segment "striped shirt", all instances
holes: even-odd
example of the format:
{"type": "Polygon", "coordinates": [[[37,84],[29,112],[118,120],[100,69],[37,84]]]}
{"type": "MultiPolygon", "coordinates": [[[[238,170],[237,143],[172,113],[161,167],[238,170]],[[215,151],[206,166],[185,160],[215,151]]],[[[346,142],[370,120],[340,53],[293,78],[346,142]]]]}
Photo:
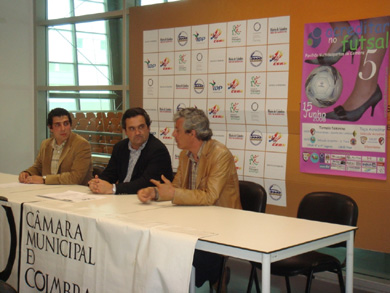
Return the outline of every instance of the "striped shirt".
{"type": "Polygon", "coordinates": [[[187,154],[188,158],[190,159],[189,174],[189,183],[188,185],[189,189],[193,190],[196,189],[196,183],[198,168],[198,162],[199,162],[202,150],[205,143],[206,142],[203,142],[197,154],[198,160],[199,161],[196,161],[192,153],[188,151],[187,154]]]}
{"type": "Polygon", "coordinates": [[[130,155],[127,173],[125,178],[123,182],[130,182],[134,168],[141,154],[141,152],[144,148],[147,142],[147,141],[143,144],[136,150],[131,147],[131,143],[129,140],[128,147],[130,151],[130,155]]]}

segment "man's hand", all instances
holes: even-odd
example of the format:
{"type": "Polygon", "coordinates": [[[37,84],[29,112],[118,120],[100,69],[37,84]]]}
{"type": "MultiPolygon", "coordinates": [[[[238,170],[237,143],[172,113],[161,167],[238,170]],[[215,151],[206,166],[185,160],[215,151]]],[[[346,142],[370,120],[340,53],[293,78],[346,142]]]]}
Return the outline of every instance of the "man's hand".
{"type": "Polygon", "coordinates": [[[160,183],[159,181],[153,179],[149,180],[154,184],[155,184],[158,190],[159,196],[159,200],[163,201],[168,200],[172,200],[174,196],[175,190],[170,180],[169,180],[163,175],[161,175],[161,178],[164,183],[160,183]]]}
{"type": "MultiPolygon", "coordinates": [[[[159,200],[161,201],[172,200],[174,196],[175,190],[175,189],[170,181],[163,175],[162,174],[161,178],[164,182],[165,183],[160,183],[159,181],[152,179],[149,181],[155,184],[159,194],[159,200]]],[[[146,203],[156,198],[156,194],[155,189],[154,187],[149,187],[142,189],[137,192],[138,197],[141,202],[146,203]]]]}
{"type": "Polygon", "coordinates": [[[42,176],[34,175],[32,176],[27,176],[27,178],[26,178],[24,183],[29,184],[44,184],[44,181],[42,176]]]}
{"type": "Polygon", "coordinates": [[[99,179],[97,175],[95,175],[95,178],[91,179],[88,183],[90,189],[93,193],[102,194],[112,194],[113,186],[112,184],[104,180],[100,179],[99,179]]]}
{"type": "Polygon", "coordinates": [[[19,175],[19,182],[22,183],[27,183],[26,180],[29,175],[30,177],[29,173],[23,171],[23,173],[22,171],[19,175]]]}
{"type": "Polygon", "coordinates": [[[155,199],[156,195],[155,190],[153,187],[149,187],[141,189],[137,192],[137,195],[139,199],[142,203],[147,203],[154,199],[155,199]]]}

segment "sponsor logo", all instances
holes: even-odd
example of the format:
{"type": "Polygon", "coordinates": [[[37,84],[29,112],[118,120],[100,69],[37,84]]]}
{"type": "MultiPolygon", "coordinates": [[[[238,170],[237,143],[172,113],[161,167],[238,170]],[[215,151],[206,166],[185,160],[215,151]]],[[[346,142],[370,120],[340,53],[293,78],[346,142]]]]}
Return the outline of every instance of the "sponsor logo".
{"type": "Polygon", "coordinates": [[[263,135],[261,131],[257,130],[253,130],[250,134],[249,141],[250,139],[251,144],[257,146],[261,144],[263,139],[263,135]]]}
{"type": "Polygon", "coordinates": [[[259,104],[257,102],[253,102],[251,105],[251,110],[255,112],[259,109],[259,104]]]}
{"type": "Polygon", "coordinates": [[[167,37],[165,38],[160,38],[160,43],[163,44],[171,43],[173,42],[173,38],[167,37]]]}
{"type": "Polygon", "coordinates": [[[178,59],[179,63],[180,64],[184,64],[188,61],[185,59],[186,55],[187,54],[180,54],[179,57],[179,61],[178,59]]]}
{"type": "Polygon", "coordinates": [[[256,167],[259,163],[258,159],[259,157],[259,155],[254,155],[252,153],[249,159],[249,164],[251,165],[255,165],[256,167]]]}
{"type": "Polygon", "coordinates": [[[312,32],[310,32],[308,36],[307,45],[313,48],[315,48],[319,46],[321,42],[321,36],[322,32],[320,28],[316,27],[312,32]]]}
{"type": "Polygon", "coordinates": [[[181,46],[185,46],[188,42],[188,36],[186,32],[182,31],[183,32],[180,32],[177,38],[178,44],[181,46]]]}
{"type": "Polygon", "coordinates": [[[241,33],[241,29],[240,31],[241,24],[237,24],[239,25],[233,25],[232,30],[232,35],[240,35],[241,33]]]}
{"type": "Polygon", "coordinates": [[[269,192],[268,193],[272,199],[276,201],[280,200],[282,196],[282,192],[280,187],[276,184],[272,184],[269,188],[269,192]]]}
{"type": "Polygon", "coordinates": [[[176,108],[177,111],[179,111],[185,108],[187,108],[185,104],[183,103],[179,103],[176,108]]]}
{"type": "Polygon", "coordinates": [[[251,79],[251,87],[259,87],[261,84],[260,80],[259,82],[260,76],[252,76],[251,79]]]}
{"type": "Polygon", "coordinates": [[[274,34],[287,33],[288,31],[287,27],[282,27],[272,28],[271,26],[270,30],[270,34],[274,34]]]}
{"type": "Polygon", "coordinates": [[[197,94],[201,94],[204,90],[204,83],[202,79],[197,79],[194,83],[194,90],[197,94]]]}
{"type": "Polygon", "coordinates": [[[216,29],[213,34],[212,32],[210,35],[210,40],[211,40],[215,43],[223,42],[225,40],[221,39],[220,40],[220,36],[222,35],[222,33],[221,29],[216,29]]]}
{"type": "Polygon", "coordinates": [[[281,57],[282,59],[283,53],[283,52],[279,50],[277,52],[271,55],[269,55],[270,60],[269,60],[272,65],[275,66],[285,65],[288,63],[284,62],[280,62],[281,57]]]}
{"type": "Polygon", "coordinates": [[[269,136],[269,141],[273,147],[274,146],[277,147],[281,147],[285,146],[285,144],[278,142],[282,137],[282,134],[280,132],[276,132],[275,134],[269,136]]]}
{"type": "Polygon", "coordinates": [[[167,136],[169,134],[170,130],[168,127],[164,127],[166,128],[160,130],[160,136],[167,136]]]}
{"type": "Polygon", "coordinates": [[[223,88],[224,87],[220,85],[216,85],[216,82],[214,80],[208,84],[212,85],[211,86],[213,91],[216,92],[220,92],[223,88]]]}
{"type": "Polygon", "coordinates": [[[160,113],[164,113],[167,114],[172,113],[172,109],[170,108],[164,108],[160,107],[159,110],[160,113]]]}
{"type": "Polygon", "coordinates": [[[242,90],[238,90],[236,89],[240,83],[238,79],[234,79],[232,82],[227,84],[228,88],[228,90],[231,90],[231,93],[241,93],[244,91],[242,90]]]}
{"type": "Polygon", "coordinates": [[[238,107],[239,103],[231,103],[230,106],[230,112],[233,113],[238,113],[239,111],[238,107]]]}
{"type": "Polygon", "coordinates": [[[150,63],[152,62],[148,59],[145,61],[144,62],[146,65],[148,69],[152,69],[156,67],[156,64],[150,63]]]}
{"type": "Polygon", "coordinates": [[[194,32],[196,33],[192,35],[194,36],[196,42],[204,42],[206,38],[207,37],[201,37],[198,32],[194,32]]]}
{"type": "Polygon", "coordinates": [[[253,25],[253,29],[255,32],[259,32],[261,29],[261,24],[259,22],[255,22],[253,25]]]}
{"type": "Polygon", "coordinates": [[[167,57],[165,58],[164,59],[164,60],[160,62],[160,67],[164,70],[172,70],[172,67],[169,67],[168,64],[170,63],[170,59],[167,57]]]}
{"type": "Polygon", "coordinates": [[[208,109],[209,113],[209,116],[210,114],[212,118],[223,118],[224,116],[217,113],[221,110],[220,109],[219,105],[214,105],[214,106],[208,109]]]}
{"type": "Polygon", "coordinates": [[[263,60],[263,56],[261,52],[257,50],[256,50],[250,54],[249,60],[251,65],[255,67],[259,67],[262,64],[263,60]]]}

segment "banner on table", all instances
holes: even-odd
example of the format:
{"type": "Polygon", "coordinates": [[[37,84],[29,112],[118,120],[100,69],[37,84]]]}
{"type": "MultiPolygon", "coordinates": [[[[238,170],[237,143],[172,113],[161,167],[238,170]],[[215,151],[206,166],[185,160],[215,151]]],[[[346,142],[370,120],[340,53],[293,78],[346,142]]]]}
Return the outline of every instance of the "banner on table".
{"type": "Polygon", "coordinates": [[[105,267],[100,261],[99,254],[103,256],[105,252],[98,249],[103,245],[98,242],[98,237],[95,219],[79,217],[37,207],[32,204],[24,204],[22,222],[20,276],[19,284],[21,292],[98,292],[100,288],[104,288],[104,278],[99,278],[100,270],[112,268],[108,265],[105,267]]]}
{"type": "Polygon", "coordinates": [[[304,55],[301,100],[301,131],[300,168],[301,172],[357,177],[386,180],[387,159],[386,148],[386,140],[388,83],[389,45],[390,16],[350,21],[305,24],[305,31],[304,55]]]}
{"type": "MultiPolygon", "coordinates": [[[[98,219],[91,217],[64,213],[40,207],[39,204],[25,204],[23,208],[20,274],[19,284],[20,292],[119,292],[185,292],[189,287],[193,255],[197,237],[179,233],[166,232],[162,229],[153,229],[137,224],[129,220],[118,220],[115,215],[102,219],[98,219]]],[[[63,210],[67,210],[65,202],[63,210]]]]}

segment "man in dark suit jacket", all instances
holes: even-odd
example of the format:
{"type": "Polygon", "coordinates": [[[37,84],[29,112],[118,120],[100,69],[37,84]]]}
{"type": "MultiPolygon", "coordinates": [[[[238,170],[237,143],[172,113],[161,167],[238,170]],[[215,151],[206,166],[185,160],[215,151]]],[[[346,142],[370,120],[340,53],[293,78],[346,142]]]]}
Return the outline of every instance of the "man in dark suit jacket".
{"type": "Polygon", "coordinates": [[[150,133],[150,117],[144,109],[140,108],[130,108],[122,115],[122,127],[125,131],[128,138],[119,142],[115,145],[108,165],[99,177],[97,176],[93,179],[89,181],[89,186],[92,192],[104,194],[136,194],[138,190],[153,185],[150,181],[150,179],[160,180],[162,174],[172,179],[173,177],[170,155],[165,145],[150,133]]]}

